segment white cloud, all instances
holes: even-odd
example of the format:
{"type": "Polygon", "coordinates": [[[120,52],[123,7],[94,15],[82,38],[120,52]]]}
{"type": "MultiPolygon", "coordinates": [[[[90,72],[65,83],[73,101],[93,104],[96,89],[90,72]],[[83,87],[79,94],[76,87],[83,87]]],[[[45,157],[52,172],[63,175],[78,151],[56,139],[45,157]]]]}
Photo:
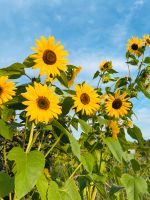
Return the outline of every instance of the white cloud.
{"type": "Polygon", "coordinates": [[[144,0],[135,0],[134,4],[136,7],[140,6],[144,4],[144,0]]]}

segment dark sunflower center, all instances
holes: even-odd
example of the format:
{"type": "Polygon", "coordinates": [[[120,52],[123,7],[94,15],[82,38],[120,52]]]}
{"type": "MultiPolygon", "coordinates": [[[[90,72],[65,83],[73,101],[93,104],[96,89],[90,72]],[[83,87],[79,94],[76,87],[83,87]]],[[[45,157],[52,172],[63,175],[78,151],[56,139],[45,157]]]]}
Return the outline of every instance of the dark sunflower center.
{"type": "Polygon", "coordinates": [[[103,67],[106,69],[109,67],[109,62],[105,63],[103,67]]]}
{"type": "Polygon", "coordinates": [[[48,76],[51,78],[53,78],[53,75],[51,74],[48,76]]]}
{"type": "Polygon", "coordinates": [[[37,99],[37,104],[40,109],[44,109],[45,110],[49,109],[50,104],[49,100],[45,97],[42,97],[42,96],[37,99]]]}
{"type": "Polygon", "coordinates": [[[85,105],[89,103],[90,102],[90,98],[88,94],[84,93],[82,93],[80,97],[81,102],[85,105]]]}
{"type": "Polygon", "coordinates": [[[3,90],[0,86],[0,96],[2,94],[3,90]]]}
{"type": "Polygon", "coordinates": [[[55,64],[57,59],[56,54],[52,51],[47,49],[47,50],[44,51],[43,55],[43,59],[44,63],[48,64],[46,65],[51,65],[55,64]]]}
{"type": "Polygon", "coordinates": [[[136,44],[132,44],[131,48],[134,50],[138,50],[138,45],[136,44]]]}
{"type": "Polygon", "coordinates": [[[149,45],[150,43],[150,39],[146,39],[146,41],[149,45]]]}
{"type": "Polygon", "coordinates": [[[112,107],[115,109],[119,109],[122,105],[122,101],[119,99],[115,99],[112,104],[112,107]]]}

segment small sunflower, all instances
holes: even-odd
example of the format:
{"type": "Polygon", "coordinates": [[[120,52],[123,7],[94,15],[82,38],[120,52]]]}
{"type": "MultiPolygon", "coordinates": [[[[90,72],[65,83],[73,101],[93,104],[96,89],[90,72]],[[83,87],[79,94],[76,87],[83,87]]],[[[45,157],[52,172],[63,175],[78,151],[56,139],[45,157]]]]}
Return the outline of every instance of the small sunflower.
{"type": "Polygon", "coordinates": [[[148,91],[150,90],[150,83],[147,83],[145,87],[147,92],[148,91]]]}
{"type": "Polygon", "coordinates": [[[112,132],[112,137],[115,139],[119,138],[118,137],[118,135],[120,131],[120,129],[117,122],[115,121],[110,121],[109,127],[111,128],[112,132]]]}
{"type": "Polygon", "coordinates": [[[119,92],[116,92],[114,96],[113,97],[110,93],[105,103],[106,110],[109,116],[119,118],[121,115],[121,117],[127,114],[131,107],[131,103],[129,102],[128,101],[129,98],[124,98],[128,95],[127,94],[125,91],[121,96],[119,92]]]}
{"type": "Polygon", "coordinates": [[[138,50],[143,46],[143,42],[141,38],[140,40],[138,37],[132,37],[132,38],[128,40],[127,49],[129,52],[134,54],[138,56],[142,53],[138,50]]]}
{"type": "Polygon", "coordinates": [[[0,79],[0,105],[7,102],[8,101],[12,99],[12,95],[13,96],[15,95],[15,91],[13,90],[16,90],[15,85],[15,83],[14,82],[10,82],[8,81],[8,77],[6,76],[1,76],[0,79]]]}
{"type": "Polygon", "coordinates": [[[132,121],[128,119],[125,123],[125,127],[128,128],[133,128],[133,122],[132,121]]]}
{"type": "Polygon", "coordinates": [[[49,83],[47,82],[52,83],[55,79],[55,78],[51,73],[50,75],[46,77],[45,82],[45,83],[49,83]]]}
{"type": "Polygon", "coordinates": [[[99,66],[99,67],[102,72],[106,71],[110,69],[112,69],[112,62],[110,61],[105,60],[101,62],[99,66]]]}
{"type": "Polygon", "coordinates": [[[33,47],[32,49],[37,53],[30,56],[35,59],[36,60],[34,60],[36,64],[32,67],[35,69],[39,68],[40,70],[40,75],[44,75],[45,73],[48,77],[51,73],[53,76],[60,75],[60,71],[65,71],[67,62],[67,58],[64,57],[68,55],[68,53],[60,43],[61,42],[57,42],[55,45],[55,41],[54,37],[50,37],[49,35],[48,40],[46,40],[46,38],[42,36],[41,39],[42,40],[36,40],[36,48],[33,47]]]}
{"type": "Polygon", "coordinates": [[[76,77],[81,70],[83,68],[80,66],[76,67],[78,68],[74,68],[72,74],[71,72],[71,77],[69,77],[68,86],[69,89],[73,84],[76,77]]]}
{"type": "Polygon", "coordinates": [[[47,88],[49,87],[45,84],[46,85],[42,85],[39,83],[34,82],[34,87],[30,86],[26,87],[27,93],[22,93],[22,96],[27,99],[27,100],[22,103],[28,107],[25,109],[27,112],[26,116],[30,116],[30,121],[35,120],[36,123],[42,122],[46,122],[47,123],[55,118],[58,118],[58,115],[61,114],[61,107],[57,104],[59,104],[59,100],[57,96],[54,95],[54,88],[47,88]]]}
{"type": "Polygon", "coordinates": [[[144,41],[147,46],[150,46],[150,36],[148,35],[144,35],[143,38],[144,41]]]}
{"type": "Polygon", "coordinates": [[[76,108],[76,112],[77,112],[81,111],[83,115],[85,113],[87,115],[91,115],[97,111],[98,111],[98,110],[100,106],[100,100],[98,95],[91,86],[90,86],[86,84],[82,84],[84,85],[77,85],[75,86],[76,94],[77,95],[72,95],[73,101],[74,99],[74,104],[73,108],[76,108]]]}

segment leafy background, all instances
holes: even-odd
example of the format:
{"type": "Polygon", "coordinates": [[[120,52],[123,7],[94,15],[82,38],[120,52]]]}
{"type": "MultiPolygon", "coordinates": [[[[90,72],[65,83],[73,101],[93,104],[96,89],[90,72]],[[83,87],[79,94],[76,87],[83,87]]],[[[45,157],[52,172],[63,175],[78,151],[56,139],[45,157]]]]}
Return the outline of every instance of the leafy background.
{"type": "MultiPolygon", "coordinates": [[[[127,74],[127,68],[124,63],[125,46],[127,39],[134,35],[140,37],[144,34],[149,32],[149,27],[148,20],[150,16],[149,10],[150,4],[149,0],[129,0],[125,1],[113,0],[109,1],[101,0],[78,0],[74,1],[66,0],[16,0],[0,0],[0,40],[1,44],[0,53],[0,67],[7,66],[14,62],[21,62],[26,56],[32,52],[29,47],[35,45],[35,38],[39,38],[42,34],[46,37],[49,35],[54,35],[57,40],[61,40],[62,43],[69,52],[69,57],[70,63],[83,66],[83,72],[81,72],[79,76],[81,80],[88,80],[92,78],[91,76],[97,69],[100,60],[105,59],[112,59],[115,68],[121,70],[122,74],[127,74]]],[[[140,100],[140,104],[138,100],[134,102],[134,108],[139,120],[134,119],[135,123],[141,128],[145,138],[149,139],[149,123],[150,115],[149,111],[150,107],[148,100],[141,95],[140,100]]],[[[28,70],[28,74],[34,76],[37,72],[28,70]]],[[[133,66],[132,72],[136,73],[136,67],[133,66]]],[[[26,82],[27,78],[22,78],[22,82],[26,82]]]]}

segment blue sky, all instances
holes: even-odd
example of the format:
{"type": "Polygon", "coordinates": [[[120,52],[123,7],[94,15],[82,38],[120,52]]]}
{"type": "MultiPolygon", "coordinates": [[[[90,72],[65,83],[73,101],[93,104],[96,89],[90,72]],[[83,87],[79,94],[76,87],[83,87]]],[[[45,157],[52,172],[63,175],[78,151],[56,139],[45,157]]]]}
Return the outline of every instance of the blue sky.
{"type": "MultiPolygon", "coordinates": [[[[123,74],[127,74],[127,69],[124,58],[126,48],[125,46],[127,39],[133,36],[142,37],[144,33],[150,34],[149,20],[150,16],[149,7],[150,9],[150,0],[112,0],[108,1],[104,0],[10,0],[0,0],[0,41],[1,45],[0,52],[0,67],[4,67],[9,65],[14,62],[21,62],[28,54],[32,53],[31,47],[35,45],[35,39],[39,38],[42,34],[46,37],[49,35],[55,35],[56,40],[60,40],[65,47],[69,52],[69,63],[76,65],[81,65],[83,68],[79,80],[88,80],[86,81],[91,84],[92,74],[97,70],[99,62],[103,59],[111,59],[114,65],[115,69],[117,69],[123,74]]],[[[142,97],[140,100],[136,102],[134,109],[138,117],[138,122],[135,118],[135,123],[141,128],[145,138],[149,138],[150,108],[150,104],[148,99],[142,97]]],[[[137,68],[133,67],[132,71],[134,72],[137,68]]]]}

